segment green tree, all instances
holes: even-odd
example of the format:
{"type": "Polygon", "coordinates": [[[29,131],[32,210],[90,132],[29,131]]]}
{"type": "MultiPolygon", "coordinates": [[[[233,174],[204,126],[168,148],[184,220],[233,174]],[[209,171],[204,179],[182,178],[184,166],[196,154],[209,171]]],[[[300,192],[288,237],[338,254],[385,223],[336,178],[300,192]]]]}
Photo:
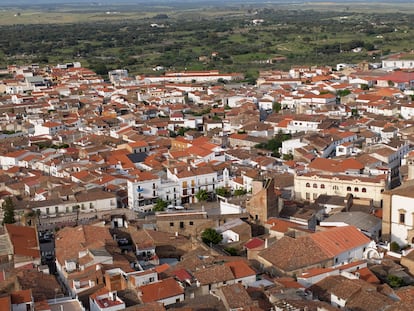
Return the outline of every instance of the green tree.
{"type": "Polygon", "coordinates": [[[168,204],[169,203],[165,201],[160,198],[159,197],[156,201],[156,202],[153,209],[155,211],[164,211],[168,204]]]}
{"type": "Polygon", "coordinates": [[[228,197],[230,195],[230,191],[226,188],[222,187],[218,188],[217,187],[215,191],[217,195],[224,197],[228,197]]]}
{"type": "Polygon", "coordinates": [[[393,241],[394,242],[391,242],[390,246],[390,250],[393,252],[400,252],[401,249],[399,244],[397,242],[393,241]]]}
{"type": "Polygon", "coordinates": [[[196,193],[195,197],[196,197],[198,201],[207,201],[208,197],[208,192],[206,190],[202,189],[196,193]]]}
{"type": "Polygon", "coordinates": [[[342,90],[338,90],[337,92],[337,96],[342,97],[349,95],[351,92],[350,90],[346,89],[342,90]]]}
{"type": "Polygon", "coordinates": [[[387,278],[387,283],[393,288],[398,288],[404,286],[405,284],[404,280],[402,278],[395,275],[388,275],[387,278]]]}
{"type": "Polygon", "coordinates": [[[273,105],[272,109],[274,113],[275,112],[278,113],[281,109],[282,108],[281,103],[277,102],[274,102],[273,105]]]}
{"type": "Polygon", "coordinates": [[[10,224],[15,223],[15,207],[11,197],[7,197],[3,203],[2,206],[4,214],[3,219],[3,225],[6,224],[10,224]]]}
{"type": "Polygon", "coordinates": [[[236,189],[234,192],[234,196],[238,196],[245,195],[247,193],[246,190],[242,189],[236,189]]]}
{"type": "Polygon", "coordinates": [[[238,254],[238,252],[236,248],[232,247],[228,247],[224,249],[226,250],[225,251],[231,255],[232,256],[237,256],[238,254]]]}
{"type": "Polygon", "coordinates": [[[201,237],[203,242],[207,244],[211,244],[210,243],[215,245],[221,242],[223,238],[222,235],[212,228],[206,228],[202,233],[201,237]]]}

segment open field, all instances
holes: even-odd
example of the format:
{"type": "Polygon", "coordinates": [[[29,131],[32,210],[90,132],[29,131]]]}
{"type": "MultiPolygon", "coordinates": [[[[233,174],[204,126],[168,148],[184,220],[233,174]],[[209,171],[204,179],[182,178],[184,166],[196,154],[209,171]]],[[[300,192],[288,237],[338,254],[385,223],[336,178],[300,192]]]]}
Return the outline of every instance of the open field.
{"type": "Polygon", "coordinates": [[[323,65],[334,65],[341,62],[354,63],[362,61],[379,61],[382,56],[395,52],[412,50],[414,7],[411,3],[344,3],[332,2],[305,3],[300,5],[245,3],[238,5],[232,2],[218,7],[211,4],[197,7],[193,5],[177,7],[164,5],[155,7],[131,5],[96,6],[54,5],[41,7],[7,8],[0,9],[0,28],[2,32],[0,39],[0,67],[15,63],[56,63],[76,60],[104,75],[108,69],[127,68],[132,74],[153,72],[152,68],[159,66],[173,70],[192,70],[215,69],[246,72],[251,75],[262,69],[287,69],[293,64],[323,65]],[[277,62],[271,61],[278,58],[277,62]]]}

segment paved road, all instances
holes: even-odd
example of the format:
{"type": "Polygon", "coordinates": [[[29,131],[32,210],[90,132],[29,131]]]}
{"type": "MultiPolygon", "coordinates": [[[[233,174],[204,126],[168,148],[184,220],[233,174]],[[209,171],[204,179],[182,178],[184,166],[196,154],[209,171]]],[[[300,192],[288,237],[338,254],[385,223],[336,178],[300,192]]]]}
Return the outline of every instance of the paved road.
{"type": "Polygon", "coordinates": [[[50,230],[67,226],[73,226],[77,224],[87,224],[97,220],[106,218],[106,216],[111,215],[123,214],[126,215],[128,219],[136,219],[137,217],[136,213],[128,209],[114,209],[109,211],[89,212],[91,213],[84,212],[80,212],[78,217],[76,213],[70,213],[62,215],[55,217],[50,217],[40,218],[40,224],[38,224],[38,230],[50,230]]]}

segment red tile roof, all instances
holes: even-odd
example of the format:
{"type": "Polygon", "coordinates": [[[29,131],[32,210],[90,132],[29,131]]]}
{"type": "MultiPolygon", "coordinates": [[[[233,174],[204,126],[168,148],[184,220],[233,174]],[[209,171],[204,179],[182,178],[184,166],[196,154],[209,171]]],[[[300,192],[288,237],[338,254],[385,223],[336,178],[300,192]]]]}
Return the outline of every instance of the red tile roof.
{"type": "Polygon", "coordinates": [[[192,276],[188,273],[186,269],[182,268],[182,269],[177,270],[171,273],[178,279],[178,280],[182,282],[187,280],[191,280],[192,278],[192,276]]]}
{"type": "Polygon", "coordinates": [[[235,278],[237,279],[246,277],[256,275],[256,273],[246,262],[242,261],[234,261],[230,262],[227,262],[224,264],[230,268],[235,278]]]}
{"type": "Polygon", "coordinates": [[[265,243],[266,242],[258,238],[253,238],[245,244],[244,245],[245,248],[250,249],[254,249],[263,246],[265,243]]]}
{"type": "Polygon", "coordinates": [[[290,228],[294,228],[299,226],[297,225],[299,224],[285,220],[275,218],[271,218],[265,223],[271,225],[270,231],[274,231],[284,233],[288,232],[290,228]]]}
{"type": "Polygon", "coordinates": [[[31,227],[22,226],[11,224],[6,224],[6,230],[9,235],[11,241],[13,245],[14,253],[16,255],[26,256],[34,258],[40,258],[40,254],[39,247],[36,230],[31,227]]]}
{"type": "Polygon", "coordinates": [[[12,304],[20,304],[30,302],[32,302],[32,293],[31,289],[27,289],[29,290],[25,290],[15,291],[11,293],[11,300],[12,304]]]}
{"type": "Polygon", "coordinates": [[[352,158],[348,158],[343,160],[337,160],[322,158],[316,158],[309,164],[308,168],[312,170],[317,170],[331,172],[344,172],[347,170],[360,170],[364,168],[363,164],[357,160],[352,158]]]}
{"type": "Polygon", "coordinates": [[[168,298],[184,294],[184,289],[172,278],[168,278],[155,283],[148,284],[138,288],[141,292],[141,299],[143,303],[157,301],[168,298]]]}
{"type": "Polygon", "coordinates": [[[336,227],[328,230],[315,233],[310,236],[322,249],[329,257],[334,257],[348,250],[352,250],[353,249],[369,243],[370,239],[362,233],[354,226],[346,226],[344,227],[336,227]]]}
{"type": "Polygon", "coordinates": [[[11,309],[11,301],[10,296],[0,297],[0,311],[10,311],[11,309]]]}

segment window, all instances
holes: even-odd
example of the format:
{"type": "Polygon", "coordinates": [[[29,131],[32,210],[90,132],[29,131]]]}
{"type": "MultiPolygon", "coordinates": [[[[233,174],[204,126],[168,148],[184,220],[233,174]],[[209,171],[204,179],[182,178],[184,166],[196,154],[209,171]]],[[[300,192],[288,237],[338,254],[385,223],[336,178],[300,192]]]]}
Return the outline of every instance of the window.
{"type": "Polygon", "coordinates": [[[359,192],[359,188],[357,187],[355,187],[354,190],[354,192],[359,192]]]}
{"type": "Polygon", "coordinates": [[[400,212],[399,217],[399,223],[404,224],[405,224],[405,214],[404,212],[400,212]]]}
{"type": "Polygon", "coordinates": [[[339,190],[339,187],[336,185],[334,185],[333,188],[333,190],[339,190]]]}
{"type": "Polygon", "coordinates": [[[191,221],[190,220],[189,225],[193,226],[191,225],[194,225],[193,221],[191,221]]]}
{"type": "Polygon", "coordinates": [[[347,188],[347,191],[352,191],[351,187],[349,185],[347,188]]]}
{"type": "Polygon", "coordinates": [[[306,187],[309,188],[310,187],[310,183],[306,183],[306,187]]]}
{"type": "Polygon", "coordinates": [[[174,226],[174,222],[170,222],[170,227],[173,227],[174,226]]]}
{"type": "Polygon", "coordinates": [[[317,188],[317,184],[315,182],[313,185],[313,188],[317,188]]]}
{"type": "Polygon", "coordinates": [[[310,200],[310,194],[308,191],[306,194],[306,200],[310,200]]]}
{"type": "Polygon", "coordinates": [[[55,213],[58,214],[59,210],[58,206],[56,206],[55,209],[55,213]]]}
{"type": "Polygon", "coordinates": [[[182,220],[180,223],[180,229],[183,229],[184,227],[184,223],[182,220]]]}
{"type": "Polygon", "coordinates": [[[46,208],[46,214],[49,214],[50,213],[49,208],[46,208]]]}
{"type": "Polygon", "coordinates": [[[156,187],[154,182],[153,185],[153,189],[157,188],[156,187]]]}
{"type": "Polygon", "coordinates": [[[362,188],[361,191],[361,192],[366,193],[366,188],[362,188]]]}
{"type": "Polygon", "coordinates": [[[323,184],[321,184],[320,187],[321,189],[325,189],[325,185],[323,184]]]}

